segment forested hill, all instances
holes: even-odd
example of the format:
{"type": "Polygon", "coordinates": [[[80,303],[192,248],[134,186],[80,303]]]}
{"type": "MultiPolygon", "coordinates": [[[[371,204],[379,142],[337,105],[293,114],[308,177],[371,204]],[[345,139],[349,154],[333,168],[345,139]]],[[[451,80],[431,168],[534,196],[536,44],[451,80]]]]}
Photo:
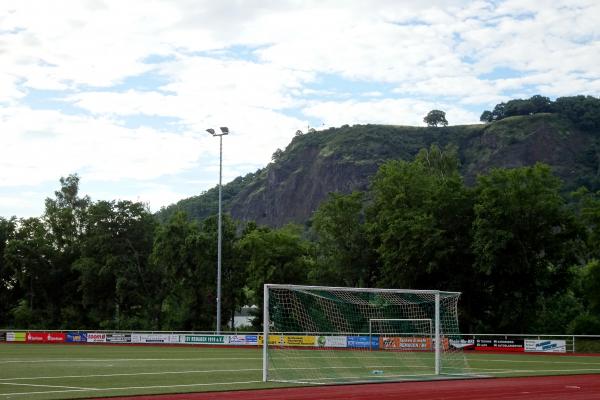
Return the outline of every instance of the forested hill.
{"type": "MultiPolygon", "coordinates": [[[[419,127],[380,125],[365,125],[345,126],[297,135],[285,149],[274,154],[272,163],[254,173],[238,178],[223,187],[223,209],[237,219],[248,220],[276,227],[290,222],[305,223],[330,192],[346,193],[367,188],[371,177],[384,162],[393,159],[411,160],[420,149],[436,144],[440,146],[456,145],[461,162],[461,171],[468,185],[473,183],[477,176],[495,167],[513,167],[533,165],[537,162],[549,164],[556,175],[563,179],[567,191],[583,185],[594,191],[600,189],[600,129],[584,129],[562,114],[539,113],[534,115],[513,116],[485,124],[439,127],[419,127]]],[[[200,195],[183,200],[160,211],[158,215],[161,220],[166,220],[177,210],[184,210],[193,219],[203,219],[217,211],[217,187],[200,195]]]]}

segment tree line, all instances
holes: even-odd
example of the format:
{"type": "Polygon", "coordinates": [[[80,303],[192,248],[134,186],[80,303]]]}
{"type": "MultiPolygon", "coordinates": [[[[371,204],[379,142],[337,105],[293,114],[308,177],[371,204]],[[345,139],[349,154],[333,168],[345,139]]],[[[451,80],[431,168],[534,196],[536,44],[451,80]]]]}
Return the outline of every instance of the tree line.
{"type": "MultiPolygon", "coordinates": [[[[495,169],[481,176],[473,186],[466,186],[458,171],[459,160],[455,149],[433,147],[420,151],[413,161],[392,161],[383,165],[374,177],[369,191],[330,195],[305,226],[290,225],[276,229],[223,217],[223,321],[228,325],[236,311],[248,303],[260,306],[252,329],[260,329],[263,283],[281,283],[450,290],[463,292],[460,305],[461,329],[465,332],[516,332],[600,334],[600,194],[582,189],[566,197],[561,194],[561,183],[546,165],[507,169],[495,169]]],[[[194,222],[180,211],[161,224],[143,204],[129,201],[94,201],[78,194],[79,178],[74,175],[61,179],[61,187],[45,203],[45,212],[40,218],[0,218],[0,326],[24,328],[213,330],[215,325],[217,216],[194,222]]]]}
{"type": "Polygon", "coordinates": [[[492,111],[486,110],[480,115],[480,122],[492,122],[513,116],[526,115],[530,115],[540,113],[556,113],[562,115],[575,123],[578,128],[590,131],[600,129],[600,99],[592,96],[579,95],[575,96],[560,97],[553,101],[547,97],[539,95],[535,95],[528,99],[515,99],[495,105],[492,111]]]}

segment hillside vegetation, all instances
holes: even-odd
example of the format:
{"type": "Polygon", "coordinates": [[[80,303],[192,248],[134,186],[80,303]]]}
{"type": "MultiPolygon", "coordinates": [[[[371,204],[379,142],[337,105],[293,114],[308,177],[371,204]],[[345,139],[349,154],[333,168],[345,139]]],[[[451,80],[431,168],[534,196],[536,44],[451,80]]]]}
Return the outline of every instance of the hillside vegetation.
{"type": "MultiPolygon", "coordinates": [[[[371,178],[382,164],[390,160],[410,160],[422,149],[435,144],[442,148],[451,145],[456,147],[460,161],[460,171],[468,185],[473,184],[477,176],[497,167],[508,168],[533,165],[539,161],[551,166],[553,172],[564,181],[564,190],[569,191],[583,185],[593,191],[600,188],[600,130],[582,130],[575,122],[560,114],[541,113],[533,115],[508,117],[488,124],[462,125],[439,128],[383,125],[355,125],[316,131],[295,137],[277,159],[261,170],[236,179],[223,187],[223,209],[237,219],[273,226],[281,226],[290,222],[305,224],[322,201],[332,192],[347,193],[368,188],[371,178]]],[[[165,221],[178,210],[185,211],[191,218],[201,220],[216,212],[218,192],[215,187],[203,194],[183,200],[162,210],[157,214],[160,220],[165,221]]]]}

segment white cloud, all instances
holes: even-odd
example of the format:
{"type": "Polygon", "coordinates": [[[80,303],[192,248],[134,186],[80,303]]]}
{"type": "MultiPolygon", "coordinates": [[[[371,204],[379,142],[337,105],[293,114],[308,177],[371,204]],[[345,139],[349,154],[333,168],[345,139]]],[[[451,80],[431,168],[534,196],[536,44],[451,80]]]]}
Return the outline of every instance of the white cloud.
{"type": "Polygon", "coordinates": [[[32,185],[54,180],[70,173],[77,172],[89,179],[115,181],[130,179],[146,180],[170,173],[181,172],[194,164],[202,152],[201,141],[189,134],[175,135],[156,131],[150,128],[128,129],[119,126],[107,119],[65,115],[55,111],[36,111],[21,107],[11,108],[0,109],[0,130],[3,134],[2,139],[3,145],[0,149],[2,172],[0,176],[0,186],[32,185]]]}
{"type": "Polygon", "coordinates": [[[153,181],[154,187],[145,189],[152,202],[170,201],[182,192],[166,182],[166,178],[207,165],[215,166],[219,145],[203,130],[227,124],[233,132],[223,141],[227,180],[265,165],[276,148],[284,148],[297,130],[323,121],[327,126],[357,123],[422,124],[422,117],[433,108],[444,109],[451,124],[477,122],[479,112],[471,111],[478,106],[488,107],[517,95],[540,94],[555,96],[600,93],[600,3],[595,0],[405,0],[376,0],[368,2],[333,0],[262,0],[242,3],[237,0],[52,0],[6,0],[0,3],[0,108],[0,185],[37,185],[77,171],[86,181],[153,181]],[[166,125],[154,125],[151,118],[133,130],[126,122],[141,115],[172,117],[177,125],[172,133],[166,125]],[[39,90],[51,90],[54,101],[34,103],[39,90]],[[514,76],[494,76],[498,70],[511,70],[514,76]],[[52,108],[52,104],[63,104],[69,115],[52,108]],[[361,89],[350,88],[356,82],[361,89]]]}
{"type": "Polygon", "coordinates": [[[304,109],[304,113],[327,121],[327,126],[339,126],[343,124],[353,124],[376,123],[398,125],[413,125],[420,126],[424,125],[423,118],[431,109],[441,109],[445,111],[448,120],[452,125],[478,123],[479,116],[450,104],[439,104],[409,99],[380,99],[382,100],[364,101],[329,102],[316,103],[304,109]]]}

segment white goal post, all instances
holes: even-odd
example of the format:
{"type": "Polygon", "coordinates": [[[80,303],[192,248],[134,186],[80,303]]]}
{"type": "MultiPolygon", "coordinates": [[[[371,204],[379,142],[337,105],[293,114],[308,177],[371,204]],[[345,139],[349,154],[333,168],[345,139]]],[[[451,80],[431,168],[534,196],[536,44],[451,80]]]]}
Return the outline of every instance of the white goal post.
{"type": "Polygon", "coordinates": [[[259,340],[263,347],[263,381],[277,381],[301,383],[341,383],[387,381],[413,379],[431,379],[442,374],[464,374],[467,366],[464,356],[450,345],[451,340],[460,339],[458,326],[457,305],[460,293],[433,290],[386,289],[264,284],[263,333],[259,340]]]}

